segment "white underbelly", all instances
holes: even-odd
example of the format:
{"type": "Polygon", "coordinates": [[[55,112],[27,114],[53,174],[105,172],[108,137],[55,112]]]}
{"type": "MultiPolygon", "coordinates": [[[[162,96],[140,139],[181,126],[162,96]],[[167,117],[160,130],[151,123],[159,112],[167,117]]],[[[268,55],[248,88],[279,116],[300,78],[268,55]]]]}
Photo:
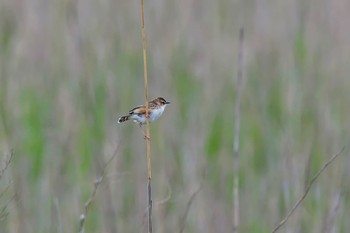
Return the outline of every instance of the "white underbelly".
{"type": "MultiPolygon", "coordinates": [[[[149,121],[152,122],[158,119],[162,114],[165,108],[165,106],[163,106],[159,108],[154,110],[150,113],[150,117],[149,121]]],[[[134,114],[129,117],[135,121],[133,122],[144,124],[146,123],[146,119],[145,115],[142,115],[134,114]]]]}
{"type": "Polygon", "coordinates": [[[164,110],[165,106],[161,107],[153,111],[152,110],[152,114],[150,114],[150,122],[152,122],[158,119],[162,114],[164,110]]]}

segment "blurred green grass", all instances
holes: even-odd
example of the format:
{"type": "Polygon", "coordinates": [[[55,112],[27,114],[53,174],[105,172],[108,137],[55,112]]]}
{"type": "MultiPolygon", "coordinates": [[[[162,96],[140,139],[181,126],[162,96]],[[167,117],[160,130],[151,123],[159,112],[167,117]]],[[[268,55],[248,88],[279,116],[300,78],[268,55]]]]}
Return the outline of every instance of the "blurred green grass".
{"type": "MultiPolygon", "coordinates": [[[[349,116],[349,66],[348,28],[338,31],[339,22],[328,18],[325,2],[305,13],[302,8],[312,0],[299,5],[290,0],[283,3],[274,1],[266,5],[249,2],[235,4],[229,1],[209,2],[178,2],[175,9],[169,4],[149,2],[146,7],[146,27],[148,39],[150,98],[163,96],[172,103],[159,120],[151,126],[152,162],[155,232],[171,232],[180,230],[179,223],[192,193],[201,182],[202,188],[193,203],[186,222],[185,232],[231,232],[233,164],[232,142],[235,136],[233,132],[238,29],[243,21],[246,30],[245,47],[245,69],[241,112],[240,195],[241,232],[269,232],[287,212],[304,189],[305,185],[329,157],[348,142],[350,125],[349,116]],[[157,204],[171,192],[169,200],[162,204],[157,204]]],[[[0,147],[3,156],[13,147],[16,157],[0,183],[0,194],[11,179],[11,191],[0,199],[0,207],[8,204],[9,215],[0,222],[0,232],[72,232],[78,229],[79,217],[105,162],[117,151],[117,157],[107,166],[107,177],[99,188],[86,221],[86,232],[126,232],[145,231],[144,217],[146,205],[146,166],[145,143],[137,125],[130,123],[117,125],[117,118],[134,106],[144,102],[143,81],[143,70],[138,3],[100,2],[63,3],[48,1],[37,7],[33,1],[27,3],[4,0],[0,5],[0,147]],[[12,193],[18,198],[6,204],[12,193]]],[[[347,150],[320,178],[300,209],[294,214],[286,227],[290,232],[326,232],[325,224],[335,217],[334,225],[327,226],[335,232],[348,232],[349,198],[348,170],[349,162],[347,150]],[[333,200],[340,193],[338,203],[333,200]],[[340,207],[333,211],[336,204],[340,207]]],[[[327,6],[334,10],[342,10],[342,1],[336,0],[337,4],[327,6]]],[[[347,11],[337,15],[344,23],[348,18],[347,11]]]]}

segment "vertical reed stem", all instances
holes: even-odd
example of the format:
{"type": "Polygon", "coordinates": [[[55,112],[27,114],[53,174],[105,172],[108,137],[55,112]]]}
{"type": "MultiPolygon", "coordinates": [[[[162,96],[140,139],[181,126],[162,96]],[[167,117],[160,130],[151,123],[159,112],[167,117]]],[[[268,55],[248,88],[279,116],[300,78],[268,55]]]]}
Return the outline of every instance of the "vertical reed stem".
{"type": "Polygon", "coordinates": [[[147,65],[146,42],[145,22],[144,17],[144,0],[141,0],[141,12],[142,34],[143,53],[144,75],[144,87],[145,95],[146,117],[146,128],[147,156],[147,167],[148,175],[147,192],[148,206],[147,210],[148,216],[148,233],[152,233],[152,208],[151,175],[151,167],[150,146],[150,137],[149,116],[149,111],[148,90],[148,86],[147,65]]]}
{"type": "Polygon", "coordinates": [[[233,177],[234,175],[233,184],[233,233],[239,233],[239,181],[238,177],[239,173],[239,146],[240,124],[240,116],[241,94],[243,74],[243,46],[244,32],[243,28],[240,29],[239,40],[238,56],[237,87],[236,97],[235,112],[235,123],[233,151],[234,155],[233,164],[233,177]]]}

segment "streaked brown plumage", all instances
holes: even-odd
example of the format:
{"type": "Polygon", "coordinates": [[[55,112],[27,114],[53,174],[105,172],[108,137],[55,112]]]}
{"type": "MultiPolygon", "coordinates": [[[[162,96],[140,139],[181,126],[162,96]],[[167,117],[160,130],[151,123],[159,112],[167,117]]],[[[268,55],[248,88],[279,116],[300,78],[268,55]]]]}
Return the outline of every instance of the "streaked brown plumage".
{"type": "MultiPolygon", "coordinates": [[[[159,97],[151,101],[149,101],[149,121],[152,122],[158,119],[162,114],[166,106],[167,105],[171,102],[167,102],[163,97],[159,97]]],[[[128,115],[120,117],[118,120],[118,124],[129,120],[132,119],[136,122],[140,124],[140,125],[145,124],[146,120],[146,109],[145,105],[140,105],[130,110],[128,115]]]]}

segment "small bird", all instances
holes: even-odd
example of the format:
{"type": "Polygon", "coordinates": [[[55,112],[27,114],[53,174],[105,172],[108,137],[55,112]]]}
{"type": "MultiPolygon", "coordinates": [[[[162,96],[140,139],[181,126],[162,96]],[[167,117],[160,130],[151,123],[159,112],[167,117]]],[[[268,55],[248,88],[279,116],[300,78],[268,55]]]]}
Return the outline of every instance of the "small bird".
{"type": "MultiPolygon", "coordinates": [[[[136,123],[139,123],[140,128],[143,124],[147,123],[146,122],[146,109],[145,105],[140,105],[130,110],[128,115],[123,116],[118,119],[118,123],[121,123],[127,121],[131,119],[136,123]]],[[[165,107],[171,102],[166,101],[163,97],[159,97],[151,101],[149,101],[149,122],[152,122],[156,120],[161,116],[164,111],[165,107]]]]}

